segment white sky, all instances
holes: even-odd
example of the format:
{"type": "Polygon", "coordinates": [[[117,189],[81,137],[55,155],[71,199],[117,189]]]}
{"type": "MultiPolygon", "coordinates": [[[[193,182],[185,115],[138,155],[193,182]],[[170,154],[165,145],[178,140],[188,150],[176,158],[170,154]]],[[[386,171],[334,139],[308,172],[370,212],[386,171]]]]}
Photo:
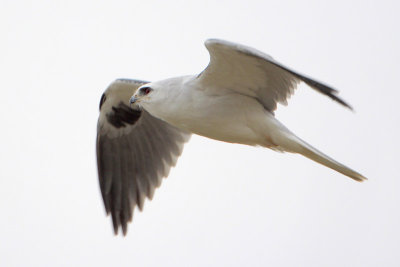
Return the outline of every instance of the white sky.
{"type": "Polygon", "coordinates": [[[2,163],[0,170],[0,262],[2,266],[400,266],[400,215],[399,138],[400,134],[399,89],[400,62],[399,1],[78,1],[15,1],[1,0],[0,5],[0,56],[1,90],[0,120],[2,125],[0,159],[2,163]],[[208,64],[208,54],[202,42],[211,36],[249,45],[270,54],[278,60],[294,69],[332,85],[340,90],[342,97],[355,107],[356,112],[352,113],[305,86],[301,86],[286,108],[280,108],[277,115],[288,127],[309,143],[368,177],[369,181],[359,184],[329,169],[296,155],[280,154],[266,149],[227,144],[194,136],[174,169],[141,214],[137,211],[126,238],[112,236],[110,217],[106,219],[98,185],[95,158],[95,138],[99,99],[104,89],[117,77],[156,80],[199,72],[208,64]]]}

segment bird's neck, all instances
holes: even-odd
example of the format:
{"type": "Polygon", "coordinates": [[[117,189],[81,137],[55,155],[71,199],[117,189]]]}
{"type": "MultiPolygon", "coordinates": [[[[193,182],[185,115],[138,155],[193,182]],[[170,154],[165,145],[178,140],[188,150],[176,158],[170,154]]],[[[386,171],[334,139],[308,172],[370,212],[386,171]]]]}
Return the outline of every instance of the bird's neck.
{"type": "Polygon", "coordinates": [[[191,88],[186,85],[196,76],[182,76],[184,77],[169,78],[171,79],[164,80],[157,82],[157,87],[161,88],[162,92],[157,98],[159,99],[149,105],[144,107],[150,114],[171,124],[175,125],[186,109],[186,106],[192,102],[191,95],[188,91],[191,88]]]}

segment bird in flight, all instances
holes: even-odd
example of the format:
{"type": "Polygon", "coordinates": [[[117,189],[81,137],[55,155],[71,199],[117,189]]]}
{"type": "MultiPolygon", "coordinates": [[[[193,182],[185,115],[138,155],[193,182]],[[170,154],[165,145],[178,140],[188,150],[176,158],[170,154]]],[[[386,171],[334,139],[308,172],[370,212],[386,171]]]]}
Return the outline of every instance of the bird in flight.
{"type": "Polygon", "coordinates": [[[360,182],[367,179],[364,176],[329,157],[299,138],[274,117],[274,112],[278,103],[287,105],[287,100],[293,93],[299,83],[303,82],[316,91],[325,95],[344,106],[351,109],[347,103],[338,97],[336,90],[313,79],[298,73],[276,61],[271,56],[249,47],[217,39],[209,39],[204,43],[210,54],[210,63],[204,71],[197,75],[177,77],[154,82],[126,79],[118,79],[109,86],[101,97],[97,133],[97,163],[101,191],[107,215],[111,213],[115,235],[121,229],[126,236],[128,223],[132,220],[133,212],[136,206],[142,211],[145,198],[152,199],[155,189],[160,186],[162,178],[168,176],[171,167],[175,165],[185,143],[194,134],[226,142],[265,147],[273,150],[300,154],[360,182]]]}

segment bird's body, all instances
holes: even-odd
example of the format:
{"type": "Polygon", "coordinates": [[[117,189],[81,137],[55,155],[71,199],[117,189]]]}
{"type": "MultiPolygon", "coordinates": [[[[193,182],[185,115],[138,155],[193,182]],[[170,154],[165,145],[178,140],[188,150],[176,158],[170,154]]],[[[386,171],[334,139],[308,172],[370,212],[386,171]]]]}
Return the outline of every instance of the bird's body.
{"type": "Polygon", "coordinates": [[[144,196],[152,198],[155,188],[161,184],[161,178],[167,176],[170,167],[174,165],[191,133],[222,141],[269,148],[277,151],[298,153],[358,181],[363,181],[365,177],[319,151],[296,136],[274,117],[274,111],[279,103],[285,104],[299,82],[304,82],[317,91],[326,95],[343,105],[351,107],[335,95],[337,91],[323,84],[291,70],[273,59],[269,56],[251,48],[219,40],[207,40],[206,45],[212,58],[209,65],[200,75],[177,77],[150,83],[132,80],[117,80],[105,91],[100,104],[101,113],[99,119],[97,148],[100,183],[107,212],[112,212],[115,233],[121,225],[125,234],[127,223],[131,218],[134,206],[143,207],[144,196]],[[129,102],[133,105],[130,109],[129,102]]]}
{"type": "Polygon", "coordinates": [[[197,76],[186,76],[169,79],[155,83],[151,86],[159,86],[163,91],[163,101],[155,105],[147,106],[144,102],[142,105],[150,114],[186,131],[213,139],[233,143],[237,143],[251,145],[267,145],[263,140],[265,138],[265,132],[259,127],[264,123],[260,123],[260,119],[267,121],[266,117],[274,118],[254,99],[246,96],[233,94],[226,94],[225,92],[196,86],[194,81],[197,76]],[[264,132],[264,138],[262,135],[260,132],[264,132]]]}
{"type": "Polygon", "coordinates": [[[165,121],[174,126],[185,131],[220,141],[256,146],[261,146],[283,152],[298,153],[361,182],[365,178],[361,175],[327,156],[299,138],[276,119],[274,115],[263,106],[256,98],[230,91],[223,88],[215,88],[198,84],[198,76],[185,76],[167,79],[144,85],[148,87],[157,88],[158,94],[156,99],[162,99],[162,101],[153,101],[149,105],[145,100],[142,104],[144,109],[154,116],[165,121]]]}

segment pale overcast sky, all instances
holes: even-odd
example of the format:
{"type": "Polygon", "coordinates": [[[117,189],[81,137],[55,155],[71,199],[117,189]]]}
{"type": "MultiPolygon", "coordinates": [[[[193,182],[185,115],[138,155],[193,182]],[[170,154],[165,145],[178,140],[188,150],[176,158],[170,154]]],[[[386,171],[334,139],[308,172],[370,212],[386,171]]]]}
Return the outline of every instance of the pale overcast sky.
{"type": "Polygon", "coordinates": [[[17,1],[1,0],[0,7],[1,134],[0,203],[0,265],[5,266],[400,266],[400,180],[399,173],[400,129],[399,92],[400,60],[399,1],[88,1],[17,1]],[[147,201],[143,212],[136,212],[127,237],[113,236],[110,218],[106,218],[98,184],[95,154],[95,139],[99,99],[104,90],[115,78],[133,78],[153,81],[175,76],[200,73],[209,61],[208,53],[203,44],[206,38],[222,38],[257,48],[296,70],[334,86],[355,109],[353,113],[304,85],[300,86],[287,107],[280,107],[276,116],[303,139],[324,152],[367,176],[370,180],[361,184],[298,155],[282,154],[265,149],[228,144],[194,136],[186,146],[182,156],[151,202],[147,201]]]}

